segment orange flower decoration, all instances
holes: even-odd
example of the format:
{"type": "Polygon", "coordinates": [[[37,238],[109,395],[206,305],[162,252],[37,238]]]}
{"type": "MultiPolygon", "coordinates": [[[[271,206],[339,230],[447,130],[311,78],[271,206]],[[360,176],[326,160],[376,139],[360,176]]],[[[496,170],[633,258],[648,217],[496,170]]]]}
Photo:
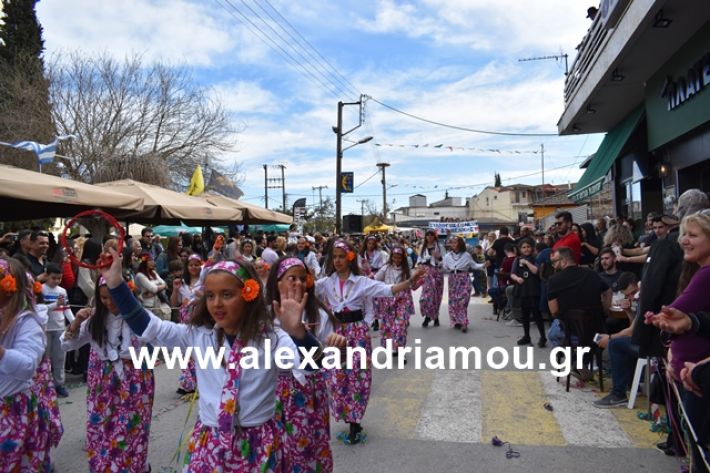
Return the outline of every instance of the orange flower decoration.
{"type": "Polygon", "coordinates": [[[132,280],[128,280],[127,283],[127,285],[131,291],[132,292],[134,292],[136,288],[136,285],[134,281],[132,280]]]}
{"type": "Polygon", "coordinates": [[[352,251],[348,251],[346,255],[346,258],[348,262],[351,262],[355,260],[356,256],[354,252],[352,251]]]}
{"type": "Polygon", "coordinates": [[[306,285],[307,289],[311,289],[314,286],[315,282],[315,281],[312,275],[310,274],[309,273],[306,277],[306,285]]]}
{"type": "Polygon", "coordinates": [[[244,285],[241,291],[242,298],[247,302],[253,301],[259,296],[260,288],[259,283],[253,279],[249,279],[244,282],[244,285]]]}
{"type": "Polygon", "coordinates": [[[42,291],[42,283],[38,281],[35,281],[33,284],[33,290],[34,294],[40,294],[42,291]]]}
{"type": "Polygon", "coordinates": [[[0,287],[4,292],[9,293],[13,293],[17,292],[17,286],[15,278],[10,274],[6,274],[0,281],[0,287]]]}
{"type": "Polygon", "coordinates": [[[270,271],[270,265],[267,263],[263,263],[263,267],[264,271],[270,271]]]}

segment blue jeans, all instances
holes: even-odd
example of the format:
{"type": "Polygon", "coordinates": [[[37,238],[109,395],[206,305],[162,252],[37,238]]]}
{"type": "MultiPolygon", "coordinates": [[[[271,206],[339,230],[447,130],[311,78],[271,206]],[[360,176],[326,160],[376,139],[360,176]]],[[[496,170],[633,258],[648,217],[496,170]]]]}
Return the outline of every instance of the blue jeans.
{"type": "Polygon", "coordinates": [[[620,397],[626,397],[626,392],[629,388],[635,371],[636,363],[639,353],[639,346],[632,343],[631,337],[614,337],[609,342],[607,347],[611,364],[612,380],[613,384],[612,393],[620,397]]]}

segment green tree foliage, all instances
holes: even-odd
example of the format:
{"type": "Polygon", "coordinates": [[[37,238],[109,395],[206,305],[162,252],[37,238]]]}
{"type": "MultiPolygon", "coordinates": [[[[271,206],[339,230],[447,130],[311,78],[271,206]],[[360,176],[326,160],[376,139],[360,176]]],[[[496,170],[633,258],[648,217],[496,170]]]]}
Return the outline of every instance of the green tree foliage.
{"type": "MultiPolygon", "coordinates": [[[[54,138],[54,127],[52,122],[48,97],[48,83],[44,75],[42,27],[38,22],[35,11],[36,0],[2,0],[2,21],[0,25],[0,141],[9,142],[27,140],[48,143],[54,138]]],[[[29,151],[17,150],[0,146],[0,162],[30,169],[38,169],[36,156],[29,151]]],[[[53,169],[42,169],[46,172],[53,169]]]]}

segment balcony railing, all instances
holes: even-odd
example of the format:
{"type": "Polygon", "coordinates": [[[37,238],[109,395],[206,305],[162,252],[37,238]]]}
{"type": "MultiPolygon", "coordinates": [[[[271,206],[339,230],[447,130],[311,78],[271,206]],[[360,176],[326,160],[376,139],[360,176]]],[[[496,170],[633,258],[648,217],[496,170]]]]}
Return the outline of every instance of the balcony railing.
{"type": "Polygon", "coordinates": [[[568,75],[565,82],[564,95],[565,105],[569,104],[577,91],[588,75],[597,59],[610,34],[609,30],[601,19],[601,12],[599,12],[593,21],[586,35],[582,41],[577,47],[578,53],[572,64],[568,75]]]}

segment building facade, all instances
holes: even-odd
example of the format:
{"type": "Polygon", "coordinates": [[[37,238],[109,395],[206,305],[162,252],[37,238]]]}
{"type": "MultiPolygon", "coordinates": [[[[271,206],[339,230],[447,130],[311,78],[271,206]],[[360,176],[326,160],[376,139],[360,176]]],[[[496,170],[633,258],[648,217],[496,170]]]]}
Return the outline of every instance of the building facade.
{"type": "Polygon", "coordinates": [[[679,2],[657,0],[604,1],[587,34],[582,41],[565,84],[565,109],[558,123],[559,134],[607,133],[575,189],[568,194],[572,200],[592,205],[606,186],[614,212],[639,220],[650,211],[670,213],[678,195],[691,187],[710,191],[710,1],[679,2]]]}

